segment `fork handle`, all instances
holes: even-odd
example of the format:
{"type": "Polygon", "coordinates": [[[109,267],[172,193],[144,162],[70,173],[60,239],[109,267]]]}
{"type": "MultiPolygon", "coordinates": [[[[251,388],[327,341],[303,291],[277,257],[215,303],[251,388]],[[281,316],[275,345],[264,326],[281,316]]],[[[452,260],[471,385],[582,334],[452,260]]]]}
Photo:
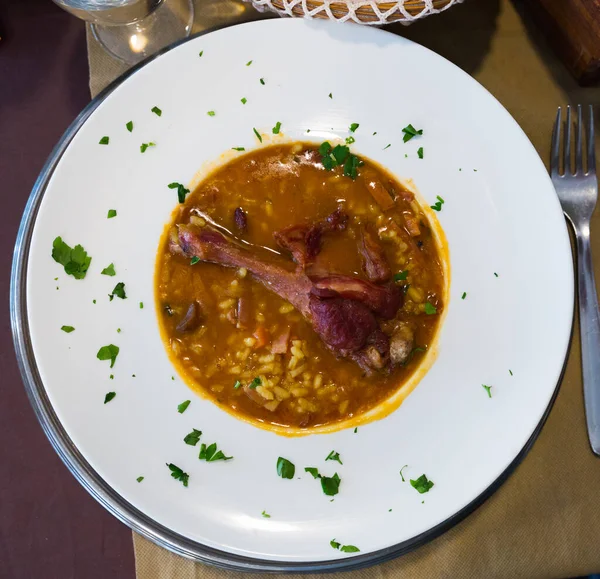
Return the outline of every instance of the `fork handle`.
{"type": "Polygon", "coordinates": [[[600,313],[594,275],[590,243],[590,231],[589,224],[585,224],[576,231],[578,275],[579,314],[585,410],[590,444],[594,453],[600,457],[600,313]]]}

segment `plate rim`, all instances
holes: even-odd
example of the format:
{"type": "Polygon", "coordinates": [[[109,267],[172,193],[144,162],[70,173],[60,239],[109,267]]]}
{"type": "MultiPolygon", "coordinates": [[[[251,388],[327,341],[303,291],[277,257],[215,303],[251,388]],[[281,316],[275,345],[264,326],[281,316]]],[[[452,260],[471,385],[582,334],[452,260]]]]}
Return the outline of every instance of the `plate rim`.
{"type": "MultiPolygon", "coordinates": [[[[195,561],[234,571],[277,573],[312,573],[356,570],[389,561],[416,549],[438,537],[466,518],[496,492],[525,458],[542,430],[557,397],[567,364],[575,319],[572,313],[570,334],[560,374],[549,403],[533,433],[513,460],[499,476],[478,496],[460,510],[439,524],[416,536],[390,547],[350,558],[311,562],[278,561],[241,556],[204,545],[171,530],[140,511],[112,488],[92,467],[79,451],[65,430],[51,404],[38,370],[29,333],[26,290],[29,252],[38,212],[51,176],[74,137],[92,114],[114,90],[152,61],[175,48],[199,37],[229,27],[251,25],[258,21],[250,21],[241,23],[215,26],[180,40],[162,49],[126,71],[112,82],[89,102],[68,127],[52,150],[35,181],[23,212],[16,238],[11,269],[9,306],[14,348],[22,380],[32,408],[48,440],[69,471],[91,496],[120,521],[145,538],[174,553],[195,561]]],[[[438,57],[459,69],[448,59],[436,53],[438,57]]],[[[505,109],[486,88],[480,86],[505,109]]],[[[422,49],[431,50],[419,44],[422,49]]]]}

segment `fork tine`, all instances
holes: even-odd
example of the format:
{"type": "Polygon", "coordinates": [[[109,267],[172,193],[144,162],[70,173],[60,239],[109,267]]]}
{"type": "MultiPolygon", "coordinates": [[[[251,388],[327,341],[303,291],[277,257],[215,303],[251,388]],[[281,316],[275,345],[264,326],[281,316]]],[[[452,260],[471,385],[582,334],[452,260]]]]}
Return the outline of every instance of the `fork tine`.
{"type": "Polygon", "coordinates": [[[559,172],[559,158],[560,142],[561,126],[562,116],[561,107],[558,107],[556,119],[553,130],[551,153],[550,164],[551,172],[551,176],[558,176],[559,172]]]}
{"type": "Polygon", "coordinates": [[[580,104],[577,107],[577,116],[576,139],[576,145],[575,168],[575,174],[579,175],[583,174],[583,155],[582,151],[583,129],[582,112],[582,108],[580,104]]]}
{"type": "Polygon", "coordinates": [[[593,107],[591,104],[589,107],[589,114],[587,134],[587,174],[595,174],[596,167],[595,158],[595,145],[594,124],[593,107]]]}
{"type": "Polygon", "coordinates": [[[571,124],[572,126],[571,117],[571,109],[570,105],[567,105],[566,123],[566,134],[565,138],[563,155],[564,163],[564,168],[563,172],[566,176],[567,172],[572,173],[571,156],[571,124]]]}

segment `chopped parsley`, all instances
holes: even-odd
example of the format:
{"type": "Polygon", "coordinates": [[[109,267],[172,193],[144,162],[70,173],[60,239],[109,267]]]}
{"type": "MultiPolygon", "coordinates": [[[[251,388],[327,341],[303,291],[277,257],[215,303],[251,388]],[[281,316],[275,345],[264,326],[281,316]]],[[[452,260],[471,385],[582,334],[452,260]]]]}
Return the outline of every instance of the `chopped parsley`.
{"type": "Polygon", "coordinates": [[[76,329],[72,326],[66,325],[63,325],[60,329],[66,333],[70,333],[74,331],[76,329]]]}
{"type": "Polygon", "coordinates": [[[512,377],[513,375],[513,374],[512,370],[509,369],[509,372],[512,377]]]}
{"type": "Polygon", "coordinates": [[[190,265],[193,265],[197,264],[200,260],[200,258],[196,256],[193,256],[190,261],[190,265]]]}
{"type": "Polygon", "coordinates": [[[420,347],[416,347],[412,349],[407,358],[402,364],[402,366],[405,366],[412,361],[413,358],[415,353],[421,352],[425,352],[427,348],[420,347]]]}
{"type": "Polygon", "coordinates": [[[282,123],[278,121],[275,126],[274,126],[272,130],[273,134],[279,134],[280,132],[281,124],[282,123]]]}
{"type": "Polygon", "coordinates": [[[116,394],[116,392],[109,392],[105,395],[104,404],[106,404],[115,398],[116,394]]]}
{"type": "Polygon", "coordinates": [[[272,515],[268,514],[264,509],[261,514],[264,518],[271,518],[271,516],[272,515]]]}
{"type": "Polygon", "coordinates": [[[324,168],[327,170],[331,170],[337,166],[343,166],[343,174],[354,180],[357,177],[358,169],[363,163],[357,156],[351,153],[349,147],[342,145],[331,146],[329,142],[325,141],[320,145],[318,150],[322,158],[321,160],[324,168]]]}
{"type": "Polygon", "coordinates": [[[243,147],[233,147],[232,150],[239,151],[245,151],[245,148],[243,147]]]}
{"type": "Polygon", "coordinates": [[[278,457],[276,465],[277,471],[278,476],[285,479],[293,479],[295,472],[295,465],[288,460],[282,457],[278,457]]]}
{"type": "Polygon", "coordinates": [[[142,143],[140,147],[140,152],[143,153],[150,147],[156,146],[154,142],[151,142],[147,143],[142,143]]]}
{"type": "Polygon", "coordinates": [[[415,480],[410,479],[410,484],[421,494],[428,492],[435,484],[430,480],[428,480],[427,476],[424,474],[415,480]]]}
{"type": "Polygon", "coordinates": [[[463,293],[461,297],[462,301],[463,300],[467,297],[467,292],[463,292],[463,293]]]}
{"type": "Polygon", "coordinates": [[[107,217],[108,219],[113,218],[117,216],[117,211],[114,209],[109,209],[107,215],[107,217]]]}
{"type": "Polygon", "coordinates": [[[354,431],[352,432],[357,433],[358,433],[358,427],[355,427],[354,431]]]}
{"type": "Polygon", "coordinates": [[[120,350],[119,347],[111,344],[100,348],[97,354],[97,359],[103,361],[110,360],[110,368],[113,368],[115,362],[120,350]]]}
{"type": "Polygon", "coordinates": [[[125,286],[124,282],[118,282],[112,292],[109,296],[110,301],[112,301],[115,296],[120,298],[121,299],[126,299],[125,286]]]}
{"type": "Polygon", "coordinates": [[[378,133],[376,131],[371,134],[374,136],[378,133]]]}
{"type": "Polygon", "coordinates": [[[350,553],[360,552],[359,548],[353,545],[342,545],[334,539],[330,541],[330,543],[331,547],[337,550],[340,550],[341,552],[350,553]]]}
{"type": "Polygon", "coordinates": [[[357,123],[351,123],[349,130],[350,132],[354,132],[359,128],[359,124],[357,123]]]}
{"type": "Polygon", "coordinates": [[[205,51],[201,50],[199,53],[199,57],[202,57],[203,56],[203,52],[205,51]]]}
{"type": "Polygon", "coordinates": [[[181,468],[172,463],[166,463],[166,467],[167,466],[171,472],[171,477],[178,481],[182,482],[183,486],[186,487],[188,486],[189,474],[185,473],[181,468]]]}
{"type": "Polygon", "coordinates": [[[486,391],[488,395],[489,398],[492,398],[491,390],[492,386],[490,386],[482,384],[482,386],[486,391]]]}
{"type": "Polygon", "coordinates": [[[183,440],[187,444],[192,446],[196,446],[202,434],[202,432],[201,431],[194,428],[190,433],[185,436],[183,440]]]}
{"type": "Polygon", "coordinates": [[[437,309],[429,302],[426,302],[424,308],[425,313],[429,315],[432,315],[437,313],[437,309]]]}
{"type": "Polygon", "coordinates": [[[112,263],[101,271],[101,275],[114,276],[116,275],[116,273],[113,263],[112,263]]]}
{"type": "Polygon", "coordinates": [[[242,98],[241,99],[241,103],[245,105],[247,103],[247,99],[244,97],[242,98]]]}
{"type": "Polygon", "coordinates": [[[144,480],[144,476],[140,476],[136,478],[136,480],[139,484],[140,483],[144,480]]]}
{"type": "Polygon", "coordinates": [[[180,204],[185,202],[186,195],[190,193],[190,190],[185,187],[181,183],[175,182],[173,182],[168,185],[168,188],[173,189],[177,189],[178,200],[180,204]]]}
{"type": "Polygon", "coordinates": [[[423,147],[421,147],[417,150],[417,154],[419,159],[423,159],[424,157],[424,152],[423,147]]]}
{"type": "Polygon", "coordinates": [[[108,145],[109,143],[109,138],[108,136],[104,136],[100,139],[99,144],[102,145],[108,145]]]}
{"type": "Polygon", "coordinates": [[[212,462],[220,460],[228,461],[234,457],[229,456],[225,456],[223,452],[217,449],[217,444],[213,443],[208,446],[202,442],[200,449],[199,458],[201,460],[205,460],[208,462],[212,462]]]}
{"type": "Polygon", "coordinates": [[[350,145],[356,142],[356,139],[352,136],[350,136],[346,138],[345,141],[347,145],[350,145]]]}
{"type": "Polygon", "coordinates": [[[134,122],[130,121],[126,123],[126,127],[129,132],[131,133],[133,129],[133,123],[134,122]]]}
{"type": "MultiPolygon", "coordinates": [[[[325,495],[329,496],[333,496],[337,495],[339,491],[339,487],[341,480],[338,474],[336,473],[331,477],[327,477],[320,474],[317,468],[313,467],[305,467],[304,471],[311,474],[313,478],[321,480],[321,486],[323,491],[325,495]]],[[[332,458],[331,460],[336,460],[340,459],[338,454],[338,458],[332,458]]],[[[328,455],[326,461],[330,459],[328,455]]]]}
{"type": "Polygon", "coordinates": [[[256,129],[257,128],[253,128],[254,133],[258,139],[262,144],[263,140],[260,134],[256,129]]]}
{"type": "Polygon", "coordinates": [[[494,275],[497,279],[499,277],[498,273],[494,272],[494,275]]]}
{"type": "Polygon", "coordinates": [[[334,98],[332,97],[332,93],[328,93],[330,94],[328,95],[330,99],[334,98]]]}
{"type": "Polygon", "coordinates": [[[394,281],[396,282],[400,281],[404,281],[407,279],[408,275],[408,270],[404,270],[394,275],[394,281]]]}
{"type": "Polygon", "coordinates": [[[207,112],[207,115],[213,117],[216,115],[215,111],[212,110],[207,112]]]}
{"type": "Polygon", "coordinates": [[[60,236],[54,239],[53,243],[52,256],[55,261],[64,266],[65,273],[71,275],[77,279],[84,279],[92,258],[87,253],[81,245],[77,245],[73,248],[64,242],[60,236]]]}
{"type": "Polygon", "coordinates": [[[246,66],[250,66],[251,65],[253,61],[251,60],[247,62],[246,65],[246,66]]]}
{"type": "Polygon", "coordinates": [[[339,464],[343,465],[342,461],[341,461],[339,453],[332,450],[326,458],[325,461],[330,460],[339,462],[339,464]]]}
{"type": "Polygon", "coordinates": [[[423,130],[422,129],[418,130],[415,129],[412,124],[408,124],[405,128],[401,129],[404,134],[403,138],[403,142],[405,143],[412,139],[414,137],[418,135],[422,135],[423,134],[423,130]]]}
{"type": "Polygon", "coordinates": [[[399,473],[402,479],[402,482],[405,482],[405,479],[402,472],[408,465],[404,465],[400,470],[399,473]]]}
{"type": "Polygon", "coordinates": [[[255,389],[259,386],[261,385],[261,381],[260,377],[255,377],[251,382],[249,385],[250,390],[251,389],[255,389]]]}
{"type": "Polygon", "coordinates": [[[242,383],[238,380],[237,380],[234,385],[234,389],[239,389],[242,385],[242,383]]]}
{"type": "Polygon", "coordinates": [[[162,110],[159,108],[155,106],[153,108],[152,106],[151,112],[155,113],[156,115],[160,117],[162,114],[162,110]]]}
{"type": "Polygon", "coordinates": [[[265,85],[266,84],[264,78],[260,78],[260,81],[261,85],[265,85]]]}
{"type": "Polygon", "coordinates": [[[387,148],[391,147],[391,144],[386,145],[383,149],[384,150],[389,149],[387,148]]]}
{"type": "Polygon", "coordinates": [[[178,412],[180,413],[184,413],[190,404],[191,402],[191,400],[186,400],[177,406],[178,412]]]}
{"type": "Polygon", "coordinates": [[[442,206],[445,202],[439,195],[435,197],[439,200],[433,205],[430,206],[431,208],[432,209],[439,212],[442,210],[442,206]]]}
{"type": "Polygon", "coordinates": [[[144,308],[144,306],[143,302],[139,302],[139,308],[142,309],[144,308]]]}

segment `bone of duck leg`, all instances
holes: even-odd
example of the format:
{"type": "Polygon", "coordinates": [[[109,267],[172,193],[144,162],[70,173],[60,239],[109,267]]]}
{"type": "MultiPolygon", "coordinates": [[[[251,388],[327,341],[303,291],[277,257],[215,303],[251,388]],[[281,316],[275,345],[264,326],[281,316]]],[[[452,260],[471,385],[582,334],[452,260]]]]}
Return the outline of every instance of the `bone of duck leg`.
{"type": "Polygon", "coordinates": [[[264,256],[258,257],[251,251],[229,240],[220,232],[209,229],[199,230],[192,226],[186,225],[179,225],[179,232],[180,247],[188,257],[197,257],[201,260],[233,268],[245,268],[251,273],[253,277],[279,296],[288,301],[306,317],[310,318],[308,303],[308,295],[312,286],[311,282],[304,274],[291,272],[286,268],[287,262],[275,255],[269,255],[266,251],[264,256]]]}

